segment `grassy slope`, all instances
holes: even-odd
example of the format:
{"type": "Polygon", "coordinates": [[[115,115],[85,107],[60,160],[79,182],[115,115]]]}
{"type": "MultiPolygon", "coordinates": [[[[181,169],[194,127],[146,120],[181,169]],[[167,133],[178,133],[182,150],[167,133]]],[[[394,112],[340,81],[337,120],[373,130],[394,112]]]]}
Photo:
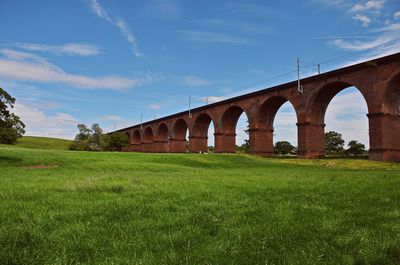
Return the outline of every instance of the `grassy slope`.
{"type": "Polygon", "coordinates": [[[62,139],[56,138],[38,137],[30,136],[24,136],[23,138],[19,139],[16,145],[16,146],[25,148],[40,149],[62,150],[68,150],[68,147],[71,141],[71,140],[62,139]]]}
{"type": "Polygon", "coordinates": [[[244,155],[203,155],[107,153],[32,150],[0,146],[0,264],[400,264],[400,165],[379,163],[360,160],[320,160],[314,161],[256,158],[244,155]],[[31,165],[47,165],[51,168],[32,168],[31,165]]]}

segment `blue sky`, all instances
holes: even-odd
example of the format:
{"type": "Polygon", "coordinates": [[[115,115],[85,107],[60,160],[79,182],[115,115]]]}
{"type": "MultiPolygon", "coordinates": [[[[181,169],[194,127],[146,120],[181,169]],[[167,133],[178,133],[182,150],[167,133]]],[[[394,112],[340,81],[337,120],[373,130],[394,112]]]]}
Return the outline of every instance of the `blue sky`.
{"type": "MultiPolygon", "coordinates": [[[[357,1],[335,0],[276,1],[272,4],[265,1],[190,1],[176,0],[116,1],[93,0],[49,1],[26,1],[2,0],[0,4],[0,85],[18,99],[15,110],[27,125],[27,135],[73,138],[76,133],[76,123],[99,123],[107,131],[138,123],[142,112],[146,121],[187,109],[189,95],[193,106],[205,105],[205,98],[212,102],[296,79],[296,58],[300,56],[302,77],[316,74],[316,64],[320,63],[323,72],[346,65],[400,51],[400,5],[398,0],[381,0],[357,1]]],[[[336,96],[329,106],[326,121],[328,130],[336,130],[342,132],[346,140],[357,139],[368,145],[368,128],[365,101],[356,89],[347,89],[336,96]]],[[[295,116],[290,105],[286,104],[281,108],[275,121],[276,140],[286,139],[296,144],[295,116]]],[[[242,117],[237,131],[239,144],[246,137],[243,131],[246,117],[242,117]]]]}

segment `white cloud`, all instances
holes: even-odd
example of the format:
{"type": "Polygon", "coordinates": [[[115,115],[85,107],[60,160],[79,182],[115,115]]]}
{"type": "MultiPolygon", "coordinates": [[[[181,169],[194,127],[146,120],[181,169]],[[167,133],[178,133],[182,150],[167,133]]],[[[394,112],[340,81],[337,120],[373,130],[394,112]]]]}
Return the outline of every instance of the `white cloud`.
{"type": "Polygon", "coordinates": [[[99,4],[97,0],[91,0],[90,3],[90,7],[93,12],[99,17],[106,20],[106,21],[111,22],[113,21],[111,19],[103,7],[99,4]]]}
{"type": "Polygon", "coordinates": [[[248,45],[253,43],[253,41],[251,40],[246,38],[235,36],[228,34],[215,32],[195,30],[181,30],[177,32],[179,34],[181,39],[186,41],[190,41],[200,43],[223,43],[227,44],[248,45]]]}
{"type": "Polygon", "coordinates": [[[102,116],[101,119],[101,120],[106,121],[122,121],[123,119],[122,117],[115,115],[104,115],[106,116],[102,116]]]}
{"type": "Polygon", "coordinates": [[[33,136],[40,136],[62,138],[69,139],[73,139],[75,134],[77,133],[76,125],[78,124],[78,120],[73,116],[67,113],[57,113],[53,115],[48,115],[41,110],[37,108],[27,104],[21,103],[17,101],[14,108],[14,112],[19,116],[26,126],[26,135],[33,136]]]}
{"type": "Polygon", "coordinates": [[[20,80],[36,82],[53,83],[61,83],[81,88],[93,88],[120,90],[127,89],[131,87],[153,82],[153,81],[158,78],[150,74],[145,74],[135,78],[129,78],[118,76],[110,76],[92,77],[67,73],[60,68],[46,60],[46,59],[33,54],[17,52],[12,50],[5,49],[1,49],[0,53],[4,55],[3,59],[0,56],[0,76],[6,79],[13,80],[20,80]]]}
{"type": "Polygon", "coordinates": [[[204,79],[194,76],[193,76],[189,75],[191,76],[183,76],[182,79],[182,83],[191,86],[206,86],[210,84],[211,82],[208,80],[204,79]]]}
{"type": "Polygon", "coordinates": [[[361,23],[364,27],[368,27],[369,25],[372,21],[367,15],[364,15],[358,14],[353,17],[352,18],[357,21],[361,23]]]}
{"type": "Polygon", "coordinates": [[[131,44],[133,53],[138,57],[145,55],[141,53],[140,53],[138,48],[136,39],[132,32],[129,29],[126,24],[124,20],[120,19],[118,19],[115,24],[120,30],[122,34],[126,37],[127,41],[131,44]]]}
{"type": "Polygon", "coordinates": [[[351,140],[357,140],[369,147],[368,123],[368,119],[366,115],[368,112],[367,106],[365,100],[359,91],[353,88],[352,90],[344,91],[335,96],[327,108],[325,120],[326,126],[325,131],[329,131],[333,130],[342,134],[346,144],[351,140]]]}
{"type": "Polygon", "coordinates": [[[398,11],[393,14],[394,19],[399,20],[400,20],[400,11],[398,11]]]}
{"type": "Polygon", "coordinates": [[[371,41],[365,41],[367,42],[359,41],[354,41],[352,42],[346,41],[342,39],[338,39],[333,41],[333,44],[338,47],[346,50],[359,51],[367,50],[378,47],[391,42],[395,40],[395,36],[387,34],[388,35],[383,35],[371,41]]]}
{"type": "Polygon", "coordinates": [[[43,44],[23,43],[16,43],[15,46],[22,49],[29,51],[50,52],[59,55],[70,55],[87,56],[91,56],[99,54],[100,50],[98,47],[91,44],[86,44],[72,43],[61,45],[49,45],[43,44]]]}
{"type": "Polygon", "coordinates": [[[155,104],[151,104],[150,103],[149,108],[153,110],[157,110],[161,108],[161,105],[159,104],[153,103],[155,104]]]}
{"type": "Polygon", "coordinates": [[[205,97],[201,98],[201,101],[205,103],[210,104],[221,101],[226,99],[226,97],[222,96],[208,96],[210,97],[205,97]]]}
{"type": "Polygon", "coordinates": [[[176,0],[151,0],[147,2],[147,3],[143,10],[142,10],[144,14],[148,17],[165,20],[169,21],[176,20],[180,18],[182,13],[182,10],[180,6],[176,0]]]}
{"type": "Polygon", "coordinates": [[[350,12],[359,12],[371,10],[378,10],[383,8],[385,1],[383,0],[370,0],[364,3],[358,3],[353,6],[350,10],[350,12]]]}
{"type": "Polygon", "coordinates": [[[121,18],[114,20],[116,19],[111,19],[111,18],[106,11],[99,3],[97,0],[91,0],[90,3],[90,7],[93,12],[99,17],[113,24],[118,27],[118,28],[123,35],[130,44],[132,48],[132,50],[135,56],[139,57],[144,56],[139,50],[137,42],[135,37],[126,24],[126,22],[121,18]]]}
{"type": "Polygon", "coordinates": [[[223,29],[221,30],[240,31],[246,33],[263,34],[267,34],[273,32],[270,28],[252,23],[240,22],[232,20],[214,19],[202,19],[193,21],[192,22],[203,27],[205,27],[209,29],[214,29],[217,27],[223,29]]]}

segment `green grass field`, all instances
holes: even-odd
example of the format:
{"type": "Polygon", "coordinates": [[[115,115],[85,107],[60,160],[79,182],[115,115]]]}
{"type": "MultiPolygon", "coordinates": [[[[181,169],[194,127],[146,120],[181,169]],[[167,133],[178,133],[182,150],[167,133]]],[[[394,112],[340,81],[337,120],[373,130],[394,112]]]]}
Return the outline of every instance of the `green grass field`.
{"type": "Polygon", "coordinates": [[[68,147],[71,142],[71,140],[62,139],[56,138],[41,137],[29,136],[25,136],[19,139],[18,140],[16,146],[26,148],[36,149],[57,150],[68,150],[68,147]]]}
{"type": "Polygon", "coordinates": [[[57,150],[38,150],[0,145],[0,264],[247,264],[400,264],[400,165],[358,160],[319,160],[265,159],[244,155],[216,155],[105,153],[76,152],[57,150]]]}

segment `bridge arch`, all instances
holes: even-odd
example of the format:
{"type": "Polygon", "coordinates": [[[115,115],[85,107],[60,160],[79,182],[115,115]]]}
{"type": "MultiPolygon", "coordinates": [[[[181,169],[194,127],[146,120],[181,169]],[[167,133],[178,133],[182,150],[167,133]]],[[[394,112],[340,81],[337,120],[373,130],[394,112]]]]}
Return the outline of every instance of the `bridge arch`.
{"type": "Polygon", "coordinates": [[[344,81],[335,81],[330,83],[326,84],[319,88],[312,98],[309,103],[307,119],[309,123],[310,122],[320,124],[324,124],[326,111],[329,104],[336,95],[343,90],[350,87],[354,87],[360,92],[364,99],[367,105],[368,110],[371,110],[371,106],[367,99],[367,92],[360,87],[344,81]]]}
{"type": "Polygon", "coordinates": [[[126,131],[125,133],[127,136],[129,140],[129,144],[130,144],[134,143],[132,141],[131,132],[130,131],[126,131]]]}
{"type": "MultiPolygon", "coordinates": [[[[254,153],[262,155],[267,156],[273,155],[274,151],[274,122],[276,119],[278,112],[285,104],[289,104],[288,107],[293,109],[296,117],[293,123],[294,127],[298,118],[298,112],[294,104],[287,97],[280,95],[273,95],[266,98],[262,103],[259,110],[256,126],[250,128],[251,149],[254,153]]],[[[290,113],[288,113],[287,118],[290,118],[290,113]]],[[[281,140],[289,141],[289,139],[283,139],[281,140]]]]}
{"type": "Polygon", "coordinates": [[[400,116],[400,71],[391,76],[389,79],[385,92],[383,100],[383,111],[384,113],[388,113],[396,116],[400,116]]]}
{"type": "Polygon", "coordinates": [[[142,140],[142,151],[145,152],[153,152],[153,147],[154,135],[152,127],[148,126],[149,127],[146,127],[143,133],[142,140]]]}
{"type": "Polygon", "coordinates": [[[165,125],[167,124],[163,122],[159,124],[156,131],[156,135],[154,136],[153,147],[153,152],[157,152],[164,153],[169,151],[169,130],[167,125],[165,125]]]}
{"type": "Polygon", "coordinates": [[[187,122],[183,119],[182,118],[175,121],[172,128],[170,143],[170,151],[176,153],[185,153],[187,148],[186,146],[188,130],[188,126],[187,122]]]}
{"type": "Polygon", "coordinates": [[[233,105],[226,108],[223,113],[218,123],[218,127],[215,133],[215,153],[236,153],[236,135],[237,127],[239,119],[243,113],[247,118],[247,122],[251,123],[250,117],[244,109],[240,106],[236,105],[233,105]]]}
{"type": "Polygon", "coordinates": [[[169,136],[169,132],[168,127],[165,123],[158,124],[157,131],[155,139],[157,141],[168,141],[169,136]]]}
{"type": "MultiPolygon", "coordinates": [[[[327,112],[328,107],[336,95],[337,95],[344,90],[352,87],[356,93],[361,95],[363,103],[361,104],[366,104],[367,108],[366,114],[370,112],[373,108],[372,101],[370,102],[371,98],[368,98],[371,94],[373,87],[364,87],[345,81],[335,81],[323,85],[318,89],[310,99],[307,108],[306,120],[298,124],[299,144],[299,154],[303,157],[317,157],[326,155],[325,146],[325,131],[327,112]]],[[[363,114],[360,117],[361,121],[365,116],[363,114]]],[[[344,101],[346,95],[342,94],[344,101]]],[[[369,123],[365,118],[365,124],[369,123]]],[[[371,139],[371,135],[369,135],[369,139],[371,139]]]]}
{"type": "Polygon", "coordinates": [[[191,131],[190,129],[189,144],[189,151],[197,153],[198,152],[208,152],[208,132],[211,122],[213,123],[215,129],[215,124],[211,116],[207,113],[200,113],[195,119],[191,131]]]}
{"type": "Polygon", "coordinates": [[[133,132],[132,137],[132,144],[136,144],[140,145],[141,143],[141,135],[140,130],[137,129],[133,132]]]}

